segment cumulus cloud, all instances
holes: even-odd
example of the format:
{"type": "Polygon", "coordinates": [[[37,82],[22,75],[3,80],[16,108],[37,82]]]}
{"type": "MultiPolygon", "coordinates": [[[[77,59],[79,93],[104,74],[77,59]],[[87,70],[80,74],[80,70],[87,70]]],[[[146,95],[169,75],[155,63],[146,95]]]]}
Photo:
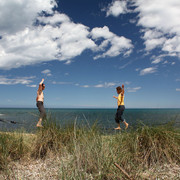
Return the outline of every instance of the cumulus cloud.
{"type": "Polygon", "coordinates": [[[170,0],[172,1],[166,0],[150,0],[144,1],[140,0],[135,0],[137,1],[134,1],[136,7],[137,5],[136,11],[139,12],[139,19],[138,24],[146,28],[148,28],[147,30],[151,29],[149,28],[155,28],[153,29],[156,33],[156,31],[163,33],[175,33],[179,34],[180,22],[179,23],[180,11],[179,12],[180,5],[180,1],[178,0],[170,0]]]}
{"type": "MultiPolygon", "coordinates": [[[[116,17],[120,15],[117,11],[118,7],[120,7],[119,10],[123,12],[121,13],[134,12],[138,14],[137,18],[137,25],[141,27],[141,31],[143,34],[142,39],[144,40],[145,50],[149,52],[156,48],[159,48],[159,54],[163,54],[165,56],[175,56],[180,58],[180,9],[180,0],[143,0],[145,1],[139,0],[128,0],[126,1],[114,1],[108,6],[107,10],[107,15],[112,15],[116,17]],[[132,11],[132,7],[134,7],[134,11],[132,11]]],[[[160,58],[159,60],[152,61],[157,64],[157,63],[161,62],[160,58]]]]}
{"type": "Polygon", "coordinates": [[[16,32],[23,31],[26,27],[30,27],[33,25],[32,24],[38,16],[38,14],[44,11],[50,14],[52,13],[52,8],[57,5],[55,1],[49,0],[43,1],[45,0],[34,0],[36,1],[29,0],[23,1],[25,0],[7,0],[3,1],[0,1],[0,35],[9,34],[7,35],[18,33],[16,32]]]}
{"type": "Polygon", "coordinates": [[[86,26],[79,24],[75,24],[72,22],[66,22],[57,27],[53,27],[52,25],[40,26],[32,28],[27,28],[13,35],[5,36],[0,40],[1,44],[0,45],[0,68],[9,69],[13,68],[17,68],[23,65],[29,65],[49,61],[56,59],[61,61],[64,60],[68,60],[75,57],[79,55],[86,49],[90,49],[96,46],[94,42],[87,37],[89,33],[86,26]]]}
{"type": "Polygon", "coordinates": [[[122,53],[127,55],[131,53],[132,47],[131,41],[124,37],[120,37],[110,32],[110,31],[107,27],[99,28],[99,31],[103,32],[103,35],[97,34],[97,29],[95,27],[91,32],[90,28],[82,24],[72,22],[67,15],[53,10],[54,7],[57,6],[55,0],[39,0],[33,1],[29,0],[25,1],[21,0],[9,0],[5,1],[0,1],[0,69],[9,69],[54,60],[65,61],[67,65],[71,63],[73,58],[82,54],[87,48],[97,53],[95,59],[110,56],[117,56],[122,53]],[[97,38],[103,38],[102,42],[99,46],[96,42],[97,38]]]}
{"type": "Polygon", "coordinates": [[[148,67],[150,68],[146,68],[140,71],[140,75],[143,76],[143,75],[155,73],[157,70],[157,68],[155,67],[148,67]]]}
{"type": "MultiPolygon", "coordinates": [[[[93,28],[91,32],[92,38],[96,40],[103,38],[104,40],[102,42],[99,46],[99,48],[105,50],[108,45],[110,44],[111,46],[108,50],[103,53],[103,54],[95,56],[94,59],[103,58],[108,56],[111,57],[117,56],[121,54],[122,52],[125,55],[129,55],[132,51],[133,46],[131,40],[126,38],[122,36],[120,37],[109,31],[109,28],[106,26],[102,27],[104,28],[93,28]]],[[[98,48],[97,49],[98,51],[98,48]]]]}
{"type": "Polygon", "coordinates": [[[176,91],[180,91],[180,88],[176,88],[176,91]]]}
{"type": "Polygon", "coordinates": [[[127,9],[127,1],[121,1],[117,0],[119,1],[115,0],[117,1],[112,2],[108,7],[106,10],[106,15],[109,16],[111,15],[116,17],[120,15],[120,14],[124,14],[130,11],[127,9]]]}
{"type": "Polygon", "coordinates": [[[70,18],[68,16],[64,14],[60,14],[57,12],[55,12],[53,16],[47,16],[49,17],[42,16],[37,18],[38,21],[41,22],[45,23],[46,24],[55,25],[65,22],[70,22],[70,18]]]}
{"type": "Polygon", "coordinates": [[[32,79],[36,78],[34,76],[28,77],[21,77],[13,78],[9,78],[5,76],[0,76],[0,84],[3,85],[13,85],[17,84],[30,85],[28,84],[32,83],[32,79]]]}
{"type": "Polygon", "coordinates": [[[136,7],[135,11],[139,13],[138,18],[139,16],[138,25],[143,27],[144,32],[144,34],[143,38],[145,42],[146,50],[149,51],[157,47],[158,47],[163,51],[161,52],[167,55],[180,57],[180,20],[179,22],[180,16],[180,1],[178,0],[148,0],[144,1],[138,0],[134,0],[134,4],[136,7]]]}

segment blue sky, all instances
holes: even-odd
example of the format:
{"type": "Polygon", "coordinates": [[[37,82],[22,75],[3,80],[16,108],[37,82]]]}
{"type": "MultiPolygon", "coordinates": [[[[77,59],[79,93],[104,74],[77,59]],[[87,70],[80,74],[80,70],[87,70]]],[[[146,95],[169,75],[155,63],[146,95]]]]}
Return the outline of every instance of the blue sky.
{"type": "Polygon", "coordinates": [[[115,108],[117,104],[112,95],[116,95],[116,87],[123,84],[125,85],[125,104],[127,108],[180,108],[180,25],[180,0],[114,0],[116,1],[108,0],[33,0],[8,0],[4,1],[0,0],[0,7],[0,107],[36,107],[35,102],[38,85],[42,78],[45,78],[46,88],[44,92],[45,96],[45,107],[68,108],[115,108]]]}

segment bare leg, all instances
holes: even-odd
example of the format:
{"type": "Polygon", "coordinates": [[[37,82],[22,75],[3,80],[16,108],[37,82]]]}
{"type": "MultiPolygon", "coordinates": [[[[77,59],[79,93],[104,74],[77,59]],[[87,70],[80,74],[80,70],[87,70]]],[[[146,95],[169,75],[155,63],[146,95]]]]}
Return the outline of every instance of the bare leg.
{"type": "Polygon", "coordinates": [[[125,121],[122,123],[124,123],[126,127],[124,128],[127,129],[129,124],[125,121]]]}
{"type": "Polygon", "coordinates": [[[117,130],[121,130],[120,123],[118,123],[118,127],[113,129],[117,130]]]}
{"type": "Polygon", "coordinates": [[[42,124],[42,118],[39,118],[39,120],[36,126],[39,127],[43,127],[42,124]]]}

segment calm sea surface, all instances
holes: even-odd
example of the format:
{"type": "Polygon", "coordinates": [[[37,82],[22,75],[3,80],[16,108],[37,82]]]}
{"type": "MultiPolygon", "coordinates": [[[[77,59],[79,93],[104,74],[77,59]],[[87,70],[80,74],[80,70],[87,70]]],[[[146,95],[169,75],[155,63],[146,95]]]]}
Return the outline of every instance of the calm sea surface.
{"type": "MultiPolygon", "coordinates": [[[[47,114],[52,120],[58,122],[62,127],[69,124],[73,124],[74,122],[78,125],[90,126],[95,123],[101,128],[105,130],[112,130],[116,125],[114,118],[117,109],[46,109],[47,114]]],[[[180,109],[126,109],[124,113],[124,117],[131,127],[136,127],[139,123],[147,125],[157,125],[164,124],[171,121],[175,121],[175,126],[180,127],[180,109]]],[[[25,108],[0,108],[0,130],[7,131],[15,130],[19,129],[23,129],[28,132],[32,132],[36,130],[36,124],[38,120],[39,113],[37,109],[25,108]],[[15,122],[16,124],[12,123],[15,122]]],[[[123,127],[123,123],[121,126],[123,127]]]]}

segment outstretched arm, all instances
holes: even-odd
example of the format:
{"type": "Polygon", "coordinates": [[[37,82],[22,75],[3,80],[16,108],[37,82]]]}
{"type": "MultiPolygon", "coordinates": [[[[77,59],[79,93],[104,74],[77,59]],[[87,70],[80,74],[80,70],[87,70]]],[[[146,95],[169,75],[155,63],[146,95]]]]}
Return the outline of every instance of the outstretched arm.
{"type": "Polygon", "coordinates": [[[44,77],[39,84],[40,85],[42,85],[44,81],[44,77]]]}
{"type": "Polygon", "coordinates": [[[114,96],[113,97],[113,98],[118,99],[118,97],[114,96]]]}
{"type": "Polygon", "coordinates": [[[39,86],[38,91],[42,91],[42,85],[44,81],[44,80],[43,78],[39,84],[39,86]]]}

